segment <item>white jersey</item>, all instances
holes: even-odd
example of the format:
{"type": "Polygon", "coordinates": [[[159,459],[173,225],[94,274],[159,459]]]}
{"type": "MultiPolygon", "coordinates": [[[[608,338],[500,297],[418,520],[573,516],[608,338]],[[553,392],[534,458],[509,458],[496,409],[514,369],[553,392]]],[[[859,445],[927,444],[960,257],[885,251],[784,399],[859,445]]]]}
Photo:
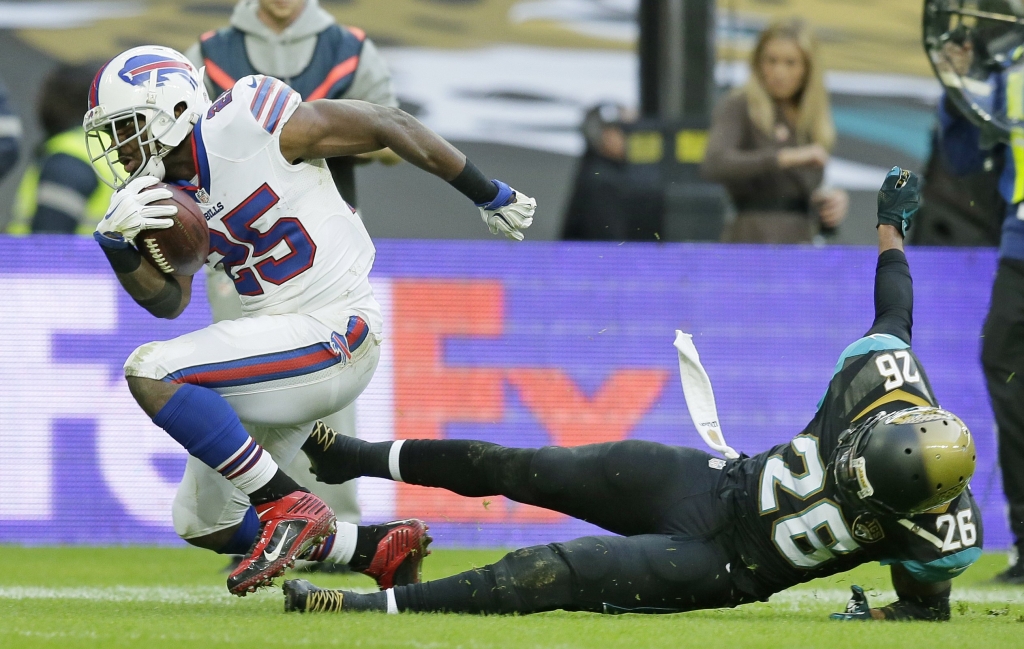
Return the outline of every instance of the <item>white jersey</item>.
{"type": "Polygon", "coordinates": [[[279,141],[282,128],[301,102],[300,96],[281,81],[261,75],[244,77],[217,99],[194,128],[194,152],[198,173],[197,198],[207,217],[211,238],[208,264],[232,277],[246,315],[328,312],[362,314],[375,334],[381,334],[382,319],[367,278],[376,252],[361,220],[340,196],[323,159],[290,164],[281,154],[279,141]]]}

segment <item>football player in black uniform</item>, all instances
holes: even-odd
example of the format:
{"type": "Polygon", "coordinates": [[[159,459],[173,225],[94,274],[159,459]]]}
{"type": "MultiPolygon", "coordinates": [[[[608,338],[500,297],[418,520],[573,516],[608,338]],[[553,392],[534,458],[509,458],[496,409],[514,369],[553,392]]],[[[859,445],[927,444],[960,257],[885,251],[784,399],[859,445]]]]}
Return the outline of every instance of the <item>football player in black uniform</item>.
{"type": "MultiPolygon", "coordinates": [[[[756,456],[724,461],[699,450],[636,440],[567,448],[520,449],[466,440],[411,440],[371,443],[336,435],[321,425],[304,446],[319,480],[335,484],[363,475],[446,489],[470,497],[503,495],[515,501],[555,510],[596,524],[617,536],[594,536],[513,551],[496,563],[442,579],[365,594],[320,589],[303,580],[285,582],[286,611],[364,610],[481,613],[528,613],[558,609],[604,612],[672,612],[732,606],[761,600],[798,583],[844,571],[871,560],[890,566],[898,601],[880,609],[870,609],[860,588],[838,619],[949,619],[950,580],[979,558],[982,542],[981,517],[967,486],[975,468],[975,447],[967,427],[953,413],[940,409],[923,369],[911,349],[912,281],[901,243],[918,205],[918,177],[894,167],[879,191],[879,254],[875,279],[875,320],[867,334],[843,351],[815,417],[796,438],[756,456]]],[[[418,570],[420,556],[409,565],[418,570]]]]}

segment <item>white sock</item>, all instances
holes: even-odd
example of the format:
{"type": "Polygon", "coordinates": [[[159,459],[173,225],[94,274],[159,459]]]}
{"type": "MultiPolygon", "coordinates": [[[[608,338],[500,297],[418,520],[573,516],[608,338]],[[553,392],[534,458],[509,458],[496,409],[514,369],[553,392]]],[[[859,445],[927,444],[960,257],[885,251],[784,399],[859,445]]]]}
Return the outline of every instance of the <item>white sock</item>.
{"type": "Polygon", "coordinates": [[[251,494],[266,485],[277,472],[279,467],[265,449],[249,437],[244,445],[235,453],[215,469],[226,478],[237,488],[247,495],[251,494]]]}
{"type": "Polygon", "coordinates": [[[326,563],[347,564],[352,560],[356,547],[358,528],[355,524],[344,522],[338,522],[334,545],[329,554],[324,560],[326,563]]]}
{"type": "Polygon", "coordinates": [[[389,470],[393,480],[399,482],[404,482],[401,475],[399,462],[400,452],[405,440],[398,440],[393,442],[389,451],[389,470]]]}
{"type": "Polygon", "coordinates": [[[387,605],[387,614],[398,614],[399,612],[397,605],[396,599],[393,588],[390,588],[385,591],[386,595],[387,605]]]}

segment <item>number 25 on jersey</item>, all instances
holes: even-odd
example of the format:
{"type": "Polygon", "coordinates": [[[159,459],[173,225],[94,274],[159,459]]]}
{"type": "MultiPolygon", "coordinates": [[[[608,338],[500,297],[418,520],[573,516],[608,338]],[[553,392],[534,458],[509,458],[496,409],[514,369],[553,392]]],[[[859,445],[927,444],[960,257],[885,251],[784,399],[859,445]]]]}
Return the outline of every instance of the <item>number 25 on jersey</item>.
{"type": "Polygon", "coordinates": [[[254,226],[255,222],[279,202],[279,198],[267,184],[263,184],[260,188],[221,219],[231,239],[212,229],[210,233],[210,250],[223,256],[220,263],[232,278],[240,295],[255,296],[264,294],[263,282],[280,285],[312,267],[316,251],[316,246],[299,220],[291,217],[279,218],[263,233],[254,226]]]}

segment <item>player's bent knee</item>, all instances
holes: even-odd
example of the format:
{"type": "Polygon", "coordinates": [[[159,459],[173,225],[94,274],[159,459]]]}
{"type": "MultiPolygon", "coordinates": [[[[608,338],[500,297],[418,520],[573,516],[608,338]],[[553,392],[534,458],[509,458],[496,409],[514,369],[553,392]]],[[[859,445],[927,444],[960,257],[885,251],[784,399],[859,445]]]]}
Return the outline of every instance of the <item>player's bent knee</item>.
{"type": "Polygon", "coordinates": [[[236,525],[230,528],[211,533],[206,535],[188,538],[182,537],[185,542],[191,545],[216,552],[220,552],[231,540],[239,525],[236,525]]]}
{"type": "Polygon", "coordinates": [[[124,373],[130,391],[135,400],[150,417],[154,417],[181,385],[162,381],[166,373],[158,362],[166,345],[166,341],[156,341],[139,346],[129,357],[124,364],[124,373]]]}
{"type": "Polygon", "coordinates": [[[177,384],[150,379],[131,376],[127,378],[129,390],[135,400],[150,418],[155,416],[181,386],[177,384]]]}
{"type": "Polygon", "coordinates": [[[595,536],[578,538],[564,543],[555,544],[564,559],[581,581],[593,583],[601,581],[605,576],[615,568],[617,554],[606,544],[605,537],[595,536]]]}
{"type": "Polygon", "coordinates": [[[570,608],[572,601],[572,574],[566,561],[549,545],[524,548],[510,553],[492,566],[495,583],[494,595],[500,613],[528,613],[570,608]]]}
{"type": "Polygon", "coordinates": [[[555,446],[547,446],[536,450],[531,459],[531,463],[527,474],[531,487],[538,492],[549,495],[559,494],[578,484],[578,473],[576,469],[576,460],[579,450],[555,446]]]}
{"type": "Polygon", "coordinates": [[[188,543],[190,538],[197,538],[203,535],[203,530],[208,529],[196,514],[196,503],[187,497],[187,492],[197,492],[197,486],[192,482],[188,480],[188,474],[186,474],[185,480],[179,487],[171,508],[172,523],[175,533],[188,543]]]}
{"type": "Polygon", "coordinates": [[[172,509],[172,523],[175,531],[180,538],[190,545],[219,552],[231,541],[235,533],[242,524],[241,522],[229,525],[222,529],[211,531],[205,526],[201,522],[190,509],[178,505],[177,499],[172,509]]]}
{"type": "Polygon", "coordinates": [[[155,369],[153,361],[154,357],[159,355],[159,352],[164,343],[163,341],[156,341],[144,344],[135,349],[125,362],[123,367],[125,378],[134,377],[156,379],[163,378],[155,375],[155,369]]]}

